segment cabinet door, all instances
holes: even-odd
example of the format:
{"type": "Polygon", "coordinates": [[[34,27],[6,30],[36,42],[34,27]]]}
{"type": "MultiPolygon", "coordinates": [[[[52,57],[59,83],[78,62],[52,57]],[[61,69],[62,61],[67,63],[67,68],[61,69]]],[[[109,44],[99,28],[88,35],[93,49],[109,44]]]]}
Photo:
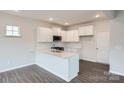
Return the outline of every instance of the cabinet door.
{"type": "Polygon", "coordinates": [[[79,40],[79,34],[77,30],[73,30],[73,42],[78,42],[79,40]]]}
{"type": "Polygon", "coordinates": [[[80,27],[79,30],[79,36],[84,36],[85,34],[85,28],[84,27],[80,27]]]}
{"type": "Polygon", "coordinates": [[[61,35],[62,30],[60,30],[62,29],[58,30],[58,36],[62,36],[61,35]]]}
{"type": "Polygon", "coordinates": [[[66,42],[73,42],[73,31],[67,31],[66,34],[66,42]]]}
{"type": "Polygon", "coordinates": [[[79,28],[79,35],[82,36],[93,35],[94,34],[93,30],[93,26],[91,24],[90,26],[86,26],[82,27],[79,28]]]}
{"type": "Polygon", "coordinates": [[[60,36],[61,34],[61,28],[52,28],[53,35],[60,36]]]}
{"type": "Polygon", "coordinates": [[[50,30],[49,28],[46,34],[47,38],[46,40],[48,41],[46,42],[53,42],[53,36],[51,28],[50,30]]]}
{"type": "Polygon", "coordinates": [[[74,41],[73,38],[74,40],[74,35],[73,31],[69,31],[69,37],[68,35],[69,39],[69,42],[73,42],[74,41]]]}
{"type": "Polygon", "coordinates": [[[52,42],[52,31],[48,28],[39,27],[37,33],[37,41],[40,42],[52,42]]]}
{"type": "Polygon", "coordinates": [[[62,37],[62,42],[66,42],[66,31],[63,31],[63,29],[60,33],[62,37]]]}
{"type": "Polygon", "coordinates": [[[67,31],[66,35],[67,33],[66,38],[67,39],[66,42],[78,42],[79,40],[79,35],[77,30],[69,30],[71,31],[67,31]]]}
{"type": "Polygon", "coordinates": [[[90,26],[86,26],[85,29],[85,35],[93,35],[94,34],[93,31],[93,26],[92,25],[90,26]]]}

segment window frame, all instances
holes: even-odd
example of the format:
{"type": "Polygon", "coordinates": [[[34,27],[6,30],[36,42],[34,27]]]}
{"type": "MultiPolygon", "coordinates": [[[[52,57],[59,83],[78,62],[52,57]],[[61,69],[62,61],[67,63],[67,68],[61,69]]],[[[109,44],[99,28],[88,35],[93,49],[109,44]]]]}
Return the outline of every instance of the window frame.
{"type": "Polygon", "coordinates": [[[5,29],[5,36],[8,37],[21,37],[21,33],[20,26],[16,25],[12,25],[6,24],[5,29]],[[13,32],[15,32],[15,30],[13,30],[13,27],[18,27],[18,31],[19,35],[14,35],[13,32]],[[7,26],[12,26],[12,30],[7,30],[7,26]],[[12,32],[12,35],[7,35],[7,31],[11,31],[12,32]]]}

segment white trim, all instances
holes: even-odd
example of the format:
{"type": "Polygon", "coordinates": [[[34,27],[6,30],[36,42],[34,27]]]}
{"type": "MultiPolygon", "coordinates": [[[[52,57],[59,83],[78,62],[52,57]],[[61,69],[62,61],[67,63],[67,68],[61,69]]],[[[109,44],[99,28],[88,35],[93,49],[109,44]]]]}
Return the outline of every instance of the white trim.
{"type": "Polygon", "coordinates": [[[93,58],[91,59],[84,57],[79,59],[84,60],[92,62],[101,64],[110,65],[109,63],[103,62],[99,62],[95,60],[97,59],[93,58]]]}
{"type": "Polygon", "coordinates": [[[0,73],[12,70],[24,67],[29,66],[35,64],[33,63],[29,64],[27,64],[14,67],[8,69],[0,70],[0,73]]]}
{"type": "Polygon", "coordinates": [[[115,71],[111,71],[111,70],[108,72],[119,75],[124,76],[124,73],[117,72],[115,71]]]}
{"type": "Polygon", "coordinates": [[[8,37],[21,37],[21,33],[20,26],[16,25],[9,25],[7,24],[5,28],[5,36],[8,37]],[[12,30],[8,30],[11,31],[12,31],[12,35],[7,35],[7,28],[6,27],[8,26],[12,26],[12,30]],[[14,32],[13,27],[16,27],[14,26],[18,27],[18,31],[19,35],[14,35],[13,32],[14,32]]]}

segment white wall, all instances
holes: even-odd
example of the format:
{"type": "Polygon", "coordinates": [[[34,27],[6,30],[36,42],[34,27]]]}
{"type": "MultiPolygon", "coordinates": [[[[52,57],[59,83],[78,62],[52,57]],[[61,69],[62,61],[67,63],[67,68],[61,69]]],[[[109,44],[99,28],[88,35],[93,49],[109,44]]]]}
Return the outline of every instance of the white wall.
{"type": "Polygon", "coordinates": [[[97,60],[97,55],[96,46],[97,48],[96,41],[96,36],[98,32],[107,32],[105,31],[109,32],[110,30],[110,24],[109,20],[102,20],[104,21],[92,22],[90,23],[77,25],[69,27],[68,29],[78,29],[78,27],[88,25],[94,25],[94,34],[95,32],[94,36],[82,37],[80,37],[80,42],[78,43],[68,43],[64,44],[67,46],[65,47],[71,48],[69,47],[76,48],[77,48],[80,55],[80,59],[82,59],[96,62],[97,60]]]}
{"type": "Polygon", "coordinates": [[[111,27],[110,38],[111,36],[110,40],[111,42],[111,46],[110,61],[110,72],[116,73],[119,74],[124,75],[124,11],[120,11],[115,19],[111,20],[111,27]]]}
{"type": "MultiPolygon", "coordinates": [[[[28,18],[19,17],[12,15],[1,13],[0,14],[0,72],[8,69],[14,68],[19,66],[24,65],[30,64],[34,62],[35,53],[36,43],[36,28],[39,26],[51,27],[54,26],[54,25],[46,23],[43,23],[37,20],[28,19],[28,18]],[[19,38],[15,38],[5,37],[5,28],[6,24],[11,25],[16,25],[20,26],[22,37],[19,38]]],[[[43,45],[48,46],[48,44],[41,44],[41,45],[39,44],[41,46],[37,46],[40,48],[43,45]]]]}

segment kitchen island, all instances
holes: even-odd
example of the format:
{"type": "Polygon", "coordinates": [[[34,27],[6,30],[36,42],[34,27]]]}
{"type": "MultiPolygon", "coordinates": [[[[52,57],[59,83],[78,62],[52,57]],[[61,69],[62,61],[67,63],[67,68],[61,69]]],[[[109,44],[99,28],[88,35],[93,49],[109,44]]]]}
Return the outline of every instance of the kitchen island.
{"type": "Polygon", "coordinates": [[[36,60],[35,60],[37,65],[38,65],[50,72],[63,79],[68,82],[70,81],[78,75],[79,69],[79,55],[76,53],[67,52],[63,51],[54,52],[50,50],[38,50],[36,53],[36,60]]]}

